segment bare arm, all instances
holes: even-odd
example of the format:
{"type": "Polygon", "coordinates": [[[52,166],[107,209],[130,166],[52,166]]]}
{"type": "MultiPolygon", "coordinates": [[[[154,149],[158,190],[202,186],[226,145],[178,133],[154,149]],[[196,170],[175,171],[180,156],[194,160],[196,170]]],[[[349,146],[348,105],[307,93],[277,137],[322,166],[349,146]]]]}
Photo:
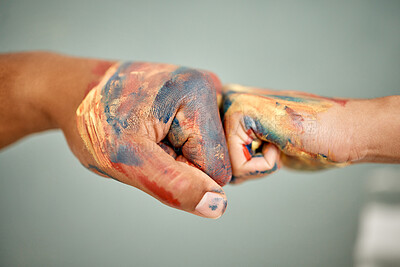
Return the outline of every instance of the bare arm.
{"type": "Polygon", "coordinates": [[[60,128],[66,124],[75,111],[90,87],[94,86],[99,80],[107,68],[113,62],[91,59],[73,58],[45,52],[25,52],[27,53],[4,54],[0,56],[0,103],[0,148],[8,145],[29,134],[50,129],[60,128]]]}

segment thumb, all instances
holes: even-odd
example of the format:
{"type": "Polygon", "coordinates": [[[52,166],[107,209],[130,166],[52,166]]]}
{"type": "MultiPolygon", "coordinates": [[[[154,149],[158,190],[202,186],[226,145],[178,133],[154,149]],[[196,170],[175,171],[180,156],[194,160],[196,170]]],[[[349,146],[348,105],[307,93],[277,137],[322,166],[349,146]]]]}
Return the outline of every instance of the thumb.
{"type": "MultiPolygon", "coordinates": [[[[148,139],[135,142],[128,156],[133,157],[140,155],[140,161],[134,161],[139,164],[133,165],[120,162],[113,163],[113,168],[116,172],[115,178],[122,182],[136,187],[154,197],[163,203],[172,207],[177,208],[196,215],[209,218],[218,218],[224,213],[227,205],[227,200],[224,191],[216,182],[203,172],[195,167],[191,166],[186,159],[181,156],[176,159],[172,156],[165,152],[163,148],[148,139]]],[[[125,146],[124,151],[128,151],[125,146]]]]}

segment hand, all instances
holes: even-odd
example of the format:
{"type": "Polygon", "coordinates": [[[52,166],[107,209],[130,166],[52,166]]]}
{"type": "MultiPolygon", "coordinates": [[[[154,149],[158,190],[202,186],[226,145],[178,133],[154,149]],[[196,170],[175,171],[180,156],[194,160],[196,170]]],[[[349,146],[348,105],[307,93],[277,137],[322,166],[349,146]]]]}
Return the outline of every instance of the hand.
{"type": "Polygon", "coordinates": [[[166,204],[201,216],[214,218],[221,216],[226,207],[226,197],[221,187],[231,179],[231,168],[226,144],[217,106],[215,88],[221,86],[217,77],[212,73],[173,65],[148,63],[116,63],[106,73],[98,85],[89,92],[76,111],[77,131],[70,127],[63,128],[71,148],[84,166],[99,174],[139,188],[166,204]]]}
{"type": "Polygon", "coordinates": [[[362,101],[326,98],[305,93],[290,91],[277,91],[253,88],[236,85],[229,85],[224,88],[223,108],[224,112],[224,125],[232,164],[233,182],[237,183],[253,178],[264,176],[277,170],[281,164],[290,168],[306,170],[315,170],[348,165],[352,162],[359,161],[367,156],[367,151],[361,142],[359,126],[365,121],[362,110],[368,109],[367,105],[362,101]]]}

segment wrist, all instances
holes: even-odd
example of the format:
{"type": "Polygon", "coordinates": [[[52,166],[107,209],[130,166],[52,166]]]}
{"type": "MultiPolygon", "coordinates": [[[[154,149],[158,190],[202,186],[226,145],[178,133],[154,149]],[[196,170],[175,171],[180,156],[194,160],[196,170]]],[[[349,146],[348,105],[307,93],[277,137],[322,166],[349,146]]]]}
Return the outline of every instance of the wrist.
{"type": "Polygon", "coordinates": [[[114,62],[108,61],[104,61],[93,59],[78,58],[65,56],[51,53],[42,53],[38,56],[40,62],[34,61],[32,62],[40,77],[40,85],[35,91],[35,103],[48,119],[48,126],[52,128],[60,128],[64,130],[71,127],[75,127],[75,116],[76,110],[88,91],[93,88],[97,84],[104,73],[114,62]]]}
{"type": "Polygon", "coordinates": [[[6,54],[0,55],[0,100],[2,104],[0,107],[0,114],[3,114],[0,118],[0,148],[5,146],[29,134],[42,131],[48,129],[54,128],[48,114],[42,109],[37,100],[38,88],[42,88],[42,81],[39,75],[35,75],[30,66],[30,61],[32,60],[34,53],[16,53],[14,54],[6,54]]]}
{"type": "Polygon", "coordinates": [[[355,119],[355,143],[361,156],[356,162],[370,162],[393,163],[400,161],[399,155],[400,151],[399,139],[400,127],[400,114],[398,110],[398,106],[400,103],[400,96],[388,96],[390,97],[385,97],[367,100],[356,100],[353,106],[353,110],[357,108],[355,119]]]}
{"type": "Polygon", "coordinates": [[[5,146],[29,134],[55,128],[69,129],[75,127],[75,112],[88,90],[95,86],[105,72],[114,62],[91,59],[74,58],[46,52],[27,52],[23,53],[5,54],[0,55],[0,100],[2,104],[0,108],[0,148],[5,146]]]}

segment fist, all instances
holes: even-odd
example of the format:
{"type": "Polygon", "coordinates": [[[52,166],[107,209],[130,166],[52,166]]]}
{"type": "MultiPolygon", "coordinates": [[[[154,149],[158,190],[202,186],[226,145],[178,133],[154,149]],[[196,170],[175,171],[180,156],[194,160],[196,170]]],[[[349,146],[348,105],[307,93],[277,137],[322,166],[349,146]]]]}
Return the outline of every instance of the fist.
{"type": "Polygon", "coordinates": [[[305,93],[289,91],[277,91],[246,87],[238,85],[229,85],[224,88],[223,106],[224,118],[224,125],[231,159],[234,178],[232,182],[237,183],[245,180],[264,176],[274,172],[282,165],[291,168],[303,170],[316,170],[347,165],[353,154],[350,135],[350,131],[346,131],[346,121],[344,109],[347,100],[325,98],[305,93]]]}
{"type": "Polygon", "coordinates": [[[202,216],[214,218],[219,217],[225,210],[227,201],[222,186],[229,182],[231,177],[231,167],[223,130],[218,111],[216,96],[216,89],[221,87],[218,78],[210,72],[166,64],[135,62],[114,64],[105,74],[98,85],[89,92],[76,111],[76,119],[79,136],[74,151],[84,166],[99,174],[139,188],[167,205],[202,216]]]}

